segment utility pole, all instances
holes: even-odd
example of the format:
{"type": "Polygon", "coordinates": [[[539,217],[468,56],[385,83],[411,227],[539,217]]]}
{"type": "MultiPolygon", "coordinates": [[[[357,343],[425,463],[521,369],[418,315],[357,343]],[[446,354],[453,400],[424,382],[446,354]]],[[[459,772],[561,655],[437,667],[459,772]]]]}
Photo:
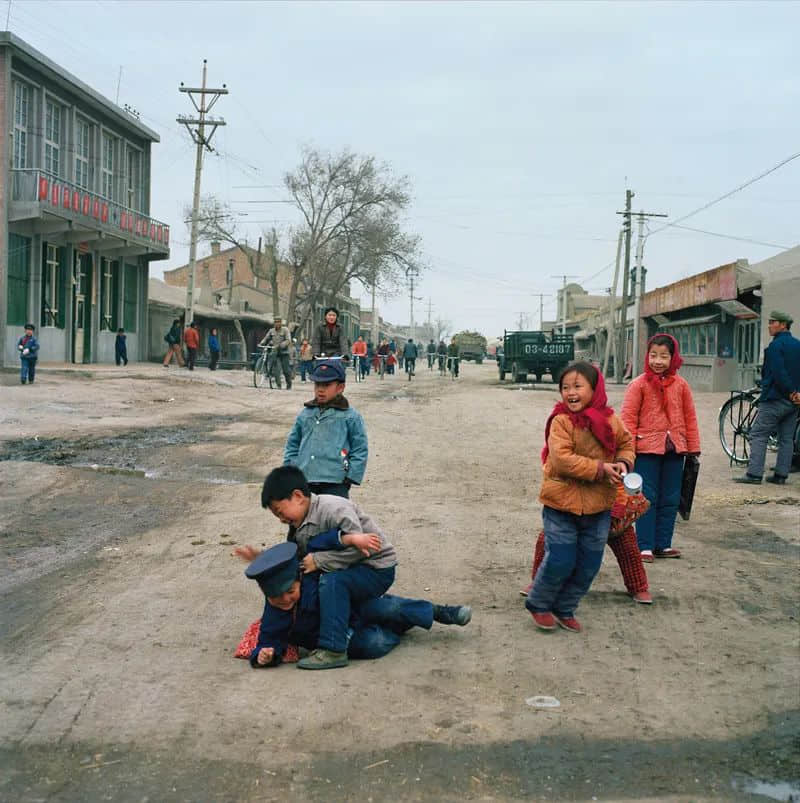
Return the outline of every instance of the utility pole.
{"type": "Polygon", "coordinates": [[[565,334],[566,330],[567,306],[567,296],[566,294],[567,278],[579,278],[575,275],[558,274],[550,277],[553,278],[562,278],[563,282],[562,293],[562,302],[561,306],[563,309],[563,314],[560,309],[559,311],[561,318],[561,335],[565,334]]]}
{"type": "Polygon", "coordinates": [[[416,335],[415,331],[414,314],[414,281],[418,274],[418,268],[411,266],[406,269],[406,275],[409,281],[410,287],[410,338],[414,339],[416,335]]]}
{"type": "Polygon", "coordinates": [[[207,60],[203,59],[202,84],[200,88],[186,87],[181,83],[179,91],[188,94],[199,116],[195,117],[179,116],[176,121],[186,127],[197,147],[192,210],[189,261],[189,274],[187,288],[185,325],[189,325],[193,319],[194,296],[200,191],[204,149],[212,151],[210,142],[217,128],[226,124],[221,118],[213,118],[206,116],[222,94],[229,94],[225,84],[220,88],[211,89],[206,87],[207,73],[207,60]],[[196,97],[199,96],[199,105],[196,97]]]}
{"type": "Polygon", "coordinates": [[[615,326],[616,310],[616,295],[618,282],[624,230],[621,229],[619,235],[616,256],[614,277],[612,286],[609,290],[610,297],[609,308],[609,317],[603,367],[603,371],[604,377],[607,373],[610,354],[613,342],[614,346],[614,364],[616,373],[618,361],[618,350],[616,340],[615,326]]]}
{"type": "Polygon", "coordinates": [[[373,280],[371,291],[371,339],[374,348],[377,352],[378,342],[378,337],[379,331],[375,304],[376,284],[373,280]]]}
{"type": "Polygon", "coordinates": [[[518,328],[517,326],[518,331],[522,331],[525,326],[527,314],[520,310],[518,320],[518,328]]]}
{"type": "Polygon", "coordinates": [[[638,370],[640,345],[640,305],[644,290],[645,271],[643,265],[643,251],[645,242],[644,227],[646,218],[655,217],[668,218],[668,214],[654,213],[647,213],[641,211],[637,214],[638,222],[638,231],[634,271],[632,277],[632,293],[634,300],[633,362],[633,369],[634,373],[638,370]]]}
{"type": "Polygon", "coordinates": [[[620,345],[618,351],[618,359],[615,363],[615,382],[622,383],[627,354],[626,330],[629,284],[631,233],[631,201],[635,194],[632,190],[626,190],[626,204],[625,211],[616,213],[624,216],[623,230],[625,237],[625,256],[623,278],[622,303],[620,326],[620,345]]]}
{"type": "Polygon", "coordinates": [[[540,331],[543,331],[543,297],[549,297],[549,294],[538,293],[540,294],[533,294],[535,298],[537,295],[539,299],[539,321],[540,331]]]}

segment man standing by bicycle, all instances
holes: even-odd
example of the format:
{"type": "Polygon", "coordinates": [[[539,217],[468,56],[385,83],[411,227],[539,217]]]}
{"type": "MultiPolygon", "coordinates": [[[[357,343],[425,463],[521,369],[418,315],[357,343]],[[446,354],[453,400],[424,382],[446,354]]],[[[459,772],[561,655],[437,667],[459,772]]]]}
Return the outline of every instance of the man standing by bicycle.
{"type": "Polygon", "coordinates": [[[772,311],[768,320],[768,331],[773,340],[765,350],[762,371],[761,393],[756,418],[750,433],[750,458],[745,476],[733,479],[737,482],[748,484],[761,484],[769,436],[777,432],[778,450],[774,474],[765,481],[777,484],[785,484],[790,470],[793,456],[793,442],[797,413],[800,403],[800,340],[792,336],[789,330],[794,319],[785,312],[772,311]]]}
{"type": "Polygon", "coordinates": [[[267,368],[269,374],[275,377],[277,387],[281,386],[280,373],[285,377],[287,390],[291,389],[292,381],[291,382],[292,373],[289,350],[291,345],[291,338],[288,328],[284,326],[280,317],[275,316],[273,328],[269,329],[264,337],[259,343],[259,347],[271,348],[267,358],[269,362],[267,368]]]}

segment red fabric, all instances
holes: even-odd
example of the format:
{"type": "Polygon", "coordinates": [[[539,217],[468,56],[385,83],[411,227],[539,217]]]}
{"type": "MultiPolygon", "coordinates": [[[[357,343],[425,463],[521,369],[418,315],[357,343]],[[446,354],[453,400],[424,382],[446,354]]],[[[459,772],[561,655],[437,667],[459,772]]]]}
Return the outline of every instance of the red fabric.
{"type": "Polygon", "coordinates": [[[359,356],[366,356],[367,352],[367,344],[362,341],[356,341],[352,346],[352,354],[359,356]]]}
{"type": "Polygon", "coordinates": [[[192,327],[187,327],[184,332],[184,341],[187,348],[199,348],[199,335],[196,329],[192,327]]]}
{"type": "Polygon", "coordinates": [[[665,387],[673,383],[675,374],[682,364],[682,359],[679,352],[679,345],[676,339],[672,335],[664,333],[656,333],[648,342],[645,357],[645,378],[657,391],[660,396],[662,407],[666,410],[667,403],[666,398],[665,387]],[[655,337],[666,337],[670,339],[673,345],[673,351],[670,363],[668,369],[662,374],[656,374],[650,366],[648,357],[649,351],[655,337]]]}
{"type": "Polygon", "coordinates": [[[545,444],[541,454],[542,464],[546,462],[549,453],[548,440],[553,418],[560,414],[568,415],[574,426],[583,429],[589,429],[605,450],[610,457],[614,456],[617,448],[613,430],[608,419],[614,414],[613,408],[606,406],[608,402],[603,375],[598,370],[597,375],[598,379],[589,405],[578,413],[572,413],[564,402],[560,402],[555,405],[546,423],[545,432],[545,444]]]}
{"type": "MultiPolygon", "coordinates": [[[[247,628],[234,653],[234,657],[249,660],[250,656],[257,645],[261,620],[256,620],[247,628]]],[[[283,663],[293,663],[299,660],[298,651],[296,645],[289,645],[283,659],[283,663]]]]}

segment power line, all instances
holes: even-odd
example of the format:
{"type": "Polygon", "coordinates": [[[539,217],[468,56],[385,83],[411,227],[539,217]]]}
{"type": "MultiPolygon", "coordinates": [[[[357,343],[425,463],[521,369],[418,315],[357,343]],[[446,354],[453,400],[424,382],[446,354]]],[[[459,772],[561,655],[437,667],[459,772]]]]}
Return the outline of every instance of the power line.
{"type": "Polygon", "coordinates": [[[750,238],[731,235],[675,224],[673,228],[684,230],[701,234],[739,241],[778,249],[787,250],[792,246],[781,245],[757,240],[750,238]]]}

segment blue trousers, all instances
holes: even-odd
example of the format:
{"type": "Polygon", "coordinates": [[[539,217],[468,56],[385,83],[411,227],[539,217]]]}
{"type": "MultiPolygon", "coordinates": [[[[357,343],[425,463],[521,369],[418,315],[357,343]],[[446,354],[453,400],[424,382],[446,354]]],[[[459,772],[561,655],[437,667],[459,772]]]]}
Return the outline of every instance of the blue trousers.
{"type": "Polygon", "coordinates": [[[643,493],[650,502],[650,509],[636,522],[636,533],[640,550],[663,550],[671,547],[674,527],[679,504],[684,461],[684,456],[671,452],[663,455],[651,454],[641,454],[636,457],[634,470],[643,476],[643,493]]]}
{"type": "Polygon", "coordinates": [[[33,383],[35,378],[35,370],[37,358],[21,357],[21,365],[20,378],[22,383],[28,382],[33,383]]]}
{"type": "Polygon", "coordinates": [[[763,475],[767,448],[769,437],[777,432],[778,450],[774,473],[785,478],[790,472],[793,454],[793,438],[798,408],[788,400],[776,399],[760,401],[756,418],[751,430],[750,457],[746,473],[759,478],[763,475]]]}
{"type": "Polygon", "coordinates": [[[395,567],[375,569],[363,564],[358,564],[345,569],[321,574],[319,582],[320,628],[318,647],[337,652],[346,652],[348,644],[348,629],[352,603],[362,603],[369,599],[382,596],[394,582],[395,567]]]}
{"type": "Polygon", "coordinates": [[[382,657],[392,650],[401,640],[402,634],[414,627],[431,628],[433,621],[433,604],[426,600],[416,600],[388,595],[369,600],[359,605],[353,626],[353,634],[347,648],[349,657],[359,659],[373,659],[382,657]]]}
{"type": "Polygon", "coordinates": [[[545,506],[542,511],[545,539],[545,556],[525,603],[527,609],[536,613],[551,612],[563,618],[572,616],[600,568],[609,532],[611,515],[609,510],[594,514],[579,515],[561,511],[545,506]]]}

